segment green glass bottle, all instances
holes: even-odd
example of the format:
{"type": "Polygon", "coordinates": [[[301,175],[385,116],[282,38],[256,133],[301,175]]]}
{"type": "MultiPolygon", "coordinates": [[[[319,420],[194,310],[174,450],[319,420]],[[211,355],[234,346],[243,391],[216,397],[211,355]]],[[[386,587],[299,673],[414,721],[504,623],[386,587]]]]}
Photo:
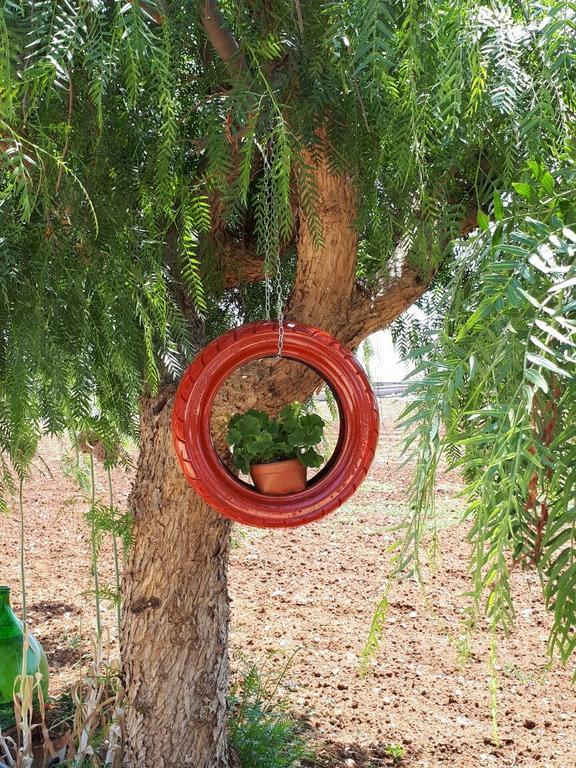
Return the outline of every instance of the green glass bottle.
{"type": "MultiPolygon", "coordinates": [[[[0,704],[12,701],[13,695],[14,680],[21,673],[24,636],[22,624],[13,611],[10,604],[10,587],[0,586],[0,704]]],[[[47,697],[48,685],[48,666],[46,656],[40,644],[30,633],[26,673],[33,676],[36,672],[42,673],[41,687],[45,698],[47,697]]]]}

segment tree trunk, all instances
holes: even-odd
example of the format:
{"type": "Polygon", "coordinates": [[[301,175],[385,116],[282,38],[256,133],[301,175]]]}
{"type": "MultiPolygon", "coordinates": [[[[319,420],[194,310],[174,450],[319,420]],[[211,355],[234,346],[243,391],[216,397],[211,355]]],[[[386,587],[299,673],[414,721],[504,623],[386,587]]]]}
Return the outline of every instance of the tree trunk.
{"type": "Polygon", "coordinates": [[[170,417],[173,393],[167,392],[160,398],[143,401],[141,415],[141,451],[130,505],[135,517],[134,538],[125,573],[125,599],[122,649],[127,691],[126,724],[128,739],[125,765],[131,768],[229,768],[226,726],[226,703],[228,679],[227,637],[229,606],[226,583],[231,523],[214,513],[188,486],[177,464],[172,445],[170,417]]]}
{"type": "MultiPolygon", "coordinates": [[[[135,518],[135,540],[126,566],[123,653],[127,691],[127,768],[230,768],[229,753],[226,736],[227,652],[228,603],[226,582],[230,525],[204,504],[190,489],[178,467],[172,447],[170,418],[173,392],[166,391],[160,399],[144,401],[141,414],[142,447],[131,503],[135,518]]],[[[382,297],[368,297],[355,282],[357,235],[355,228],[356,200],[352,179],[331,175],[327,163],[317,162],[314,170],[320,200],[318,210],[324,229],[324,244],[315,248],[303,211],[299,211],[298,262],[293,292],[287,308],[287,317],[324,328],[349,347],[354,347],[370,332],[392,321],[422,294],[424,286],[408,271],[391,277],[382,297]]],[[[318,383],[317,374],[292,362],[270,360],[256,363],[224,385],[213,408],[212,436],[220,446],[228,417],[239,408],[259,407],[273,412],[288,402],[307,399],[318,383]]]]}

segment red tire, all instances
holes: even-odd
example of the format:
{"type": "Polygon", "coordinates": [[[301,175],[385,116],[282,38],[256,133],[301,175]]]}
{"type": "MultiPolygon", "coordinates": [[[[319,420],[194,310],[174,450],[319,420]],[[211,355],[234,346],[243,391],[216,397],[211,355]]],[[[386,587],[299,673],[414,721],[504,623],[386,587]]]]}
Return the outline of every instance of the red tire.
{"type": "Polygon", "coordinates": [[[290,527],[302,525],[321,518],[342,505],[357,489],[368,472],[377,447],[379,431],[379,414],[377,402],[365,373],[353,355],[328,333],[303,324],[287,323],[285,327],[283,357],[303,363],[316,371],[331,387],[339,408],[340,424],[339,438],[332,457],[304,491],[283,496],[270,496],[261,494],[228,471],[217,454],[211,438],[210,423],[214,399],[225,380],[238,368],[254,360],[277,355],[278,325],[272,322],[258,322],[239,327],[219,337],[203,349],[186,371],[176,393],[172,421],[175,450],[182,468],[189,482],[208,504],[226,517],[242,523],[258,527],[290,527]]]}

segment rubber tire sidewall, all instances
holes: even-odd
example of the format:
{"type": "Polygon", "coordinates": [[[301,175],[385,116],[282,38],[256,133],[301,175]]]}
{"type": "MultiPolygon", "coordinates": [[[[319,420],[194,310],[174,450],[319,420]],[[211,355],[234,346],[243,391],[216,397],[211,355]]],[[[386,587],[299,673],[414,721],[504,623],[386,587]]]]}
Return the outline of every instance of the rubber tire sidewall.
{"type": "Polygon", "coordinates": [[[340,435],[337,451],[320,479],[310,484],[304,491],[284,496],[269,496],[261,494],[234,476],[223,464],[215,449],[211,436],[211,417],[214,400],[224,381],[240,367],[255,360],[276,355],[278,340],[278,325],[272,322],[259,322],[242,326],[219,337],[204,348],[184,373],[176,394],[173,411],[173,435],[176,454],[188,481],[210,506],[226,517],[241,523],[258,527],[294,527],[320,519],[337,508],[353,495],[368,472],[378,444],[380,411],[366,374],[352,353],[326,332],[304,324],[286,323],[283,356],[313,368],[331,387],[339,407],[340,417],[340,435]]]}

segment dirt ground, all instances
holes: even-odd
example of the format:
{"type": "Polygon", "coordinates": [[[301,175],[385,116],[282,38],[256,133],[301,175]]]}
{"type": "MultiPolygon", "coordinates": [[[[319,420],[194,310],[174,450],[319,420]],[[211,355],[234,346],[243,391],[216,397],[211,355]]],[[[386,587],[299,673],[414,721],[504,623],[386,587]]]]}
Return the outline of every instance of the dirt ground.
{"type": "MultiPolygon", "coordinates": [[[[444,477],[438,490],[443,522],[439,531],[440,557],[436,571],[429,575],[426,593],[410,578],[395,584],[389,595],[389,613],[377,651],[365,676],[360,673],[360,657],[375,609],[384,592],[395,528],[406,515],[410,469],[402,468],[394,422],[401,406],[395,399],[381,400],[382,426],[380,450],[369,477],[353,500],[326,520],[297,530],[279,531],[235,530],[230,570],[232,663],[236,676],[256,662],[272,682],[290,662],[278,688],[294,715],[309,724],[321,764],[333,768],[396,766],[468,768],[519,766],[526,768],[570,768],[576,765],[576,701],[569,670],[546,664],[547,619],[535,575],[519,571],[512,576],[518,619],[510,637],[498,639],[491,673],[489,633],[481,626],[465,644],[466,592],[468,588],[466,525],[460,523],[456,481],[444,477]],[[496,711],[491,705],[490,684],[496,679],[496,711]],[[494,742],[493,715],[497,718],[499,741],[494,742]]],[[[43,443],[42,460],[25,489],[29,613],[33,628],[48,654],[53,695],[69,688],[85,661],[94,616],[90,574],[88,529],[83,513],[86,507],[73,482],[62,474],[61,459],[66,447],[55,441],[43,443]]],[[[13,586],[13,605],[19,610],[18,519],[16,507],[11,515],[0,517],[0,583],[13,586]]],[[[115,503],[124,505],[130,488],[131,472],[114,472],[115,503]]],[[[104,584],[112,586],[113,574],[109,543],[102,548],[100,573],[104,584]]],[[[114,631],[114,607],[104,602],[105,623],[114,631]]],[[[97,472],[103,500],[106,494],[104,472],[97,472]]]]}

